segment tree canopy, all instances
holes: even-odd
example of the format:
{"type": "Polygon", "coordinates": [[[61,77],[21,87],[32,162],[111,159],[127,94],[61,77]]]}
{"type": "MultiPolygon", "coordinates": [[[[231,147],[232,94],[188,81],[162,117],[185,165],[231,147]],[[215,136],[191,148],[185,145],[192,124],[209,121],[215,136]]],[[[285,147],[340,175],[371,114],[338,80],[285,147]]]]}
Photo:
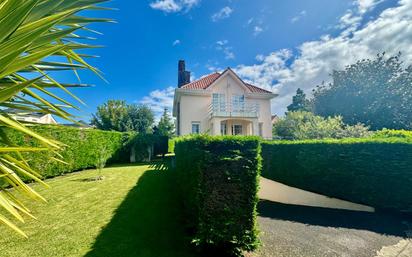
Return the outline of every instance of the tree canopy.
{"type": "Polygon", "coordinates": [[[296,92],[296,95],[294,96],[293,97],[292,103],[288,106],[287,107],[288,112],[299,111],[311,111],[311,106],[310,102],[307,98],[306,100],[306,95],[302,89],[298,88],[296,92]]]}
{"type": "Polygon", "coordinates": [[[369,126],[374,130],[378,130],[383,128],[398,129],[412,129],[412,66],[406,67],[400,60],[401,54],[387,58],[384,53],[378,55],[374,60],[364,59],[352,65],[348,66],[343,70],[339,71],[334,71],[332,75],[333,82],[327,85],[324,84],[317,87],[314,91],[313,105],[315,113],[322,116],[333,116],[340,115],[345,123],[355,124],[360,122],[369,126]]]}
{"type": "Polygon", "coordinates": [[[96,126],[98,129],[107,130],[111,130],[123,132],[130,131],[135,131],[141,133],[150,133],[154,122],[154,115],[151,109],[144,105],[128,104],[124,101],[120,100],[110,100],[103,104],[99,106],[97,110],[97,113],[93,115],[92,124],[96,126]]]}
{"type": "Polygon", "coordinates": [[[170,138],[174,136],[175,132],[175,127],[173,122],[170,116],[169,115],[167,108],[165,108],[162,116],[158,124],[155,128],[154,131],[155,134],[163,136],[167,136],[170,138]]]}

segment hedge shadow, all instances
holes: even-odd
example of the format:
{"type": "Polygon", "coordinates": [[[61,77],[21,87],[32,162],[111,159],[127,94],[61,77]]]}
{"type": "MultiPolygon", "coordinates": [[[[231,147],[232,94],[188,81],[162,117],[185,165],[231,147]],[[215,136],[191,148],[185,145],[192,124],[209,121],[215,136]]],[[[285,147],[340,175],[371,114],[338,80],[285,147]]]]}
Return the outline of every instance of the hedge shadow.
{"type": "MultiPolygon", "coordinates": [[[[194,256],[190,249],[181,224],[180,215],[180,210],[176,208],[178,200],[174,190],[173,176],[166,165],[159,163],[155,163],[149,168],[153,169],[144,173],[138,181],[136,185],[128,194],[125,199],[116,211],[110,223],[105,227],[97,238],[90,252],[85,255],[87,257],[98,257],[107,256],[114,257],[118,256],[143,257],[157,257],[161,256],[180,257],[185,257],[194,256]]],[[[110,197],[109,191],[107,196],[110,197]]]]}

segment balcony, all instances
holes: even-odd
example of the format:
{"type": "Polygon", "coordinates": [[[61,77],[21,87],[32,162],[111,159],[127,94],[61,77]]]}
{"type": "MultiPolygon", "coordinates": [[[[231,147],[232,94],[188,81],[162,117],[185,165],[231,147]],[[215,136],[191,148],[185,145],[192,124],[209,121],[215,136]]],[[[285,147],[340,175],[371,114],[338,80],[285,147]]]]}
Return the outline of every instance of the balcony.
{"type": "Polygon", "coordinates": [[[223,117],[244,118],[257,118],[259,113],[259,105],[256,103],[248,103],[232,104],[220,103],[218,104],[212,104],[209,106],[209,110],[208,110],[211,118],[216,117],[223,117]]]}

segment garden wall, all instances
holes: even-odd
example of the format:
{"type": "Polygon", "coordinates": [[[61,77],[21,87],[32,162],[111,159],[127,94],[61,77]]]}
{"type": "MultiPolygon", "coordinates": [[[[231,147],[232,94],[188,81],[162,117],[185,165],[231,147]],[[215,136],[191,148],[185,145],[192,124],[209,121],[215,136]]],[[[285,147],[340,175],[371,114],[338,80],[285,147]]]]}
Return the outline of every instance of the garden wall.
{"type": "Polygon", "coordinates": [[[309,141],[275,141],[262,143],[262,151],[263,165],[262,176],[292,186],[314,192],[383,209],[404,210],[412,211],[412,140],[405,138],[374,138],[368,139],[323,140],[309,141]]]}
{"type": "Polygon", "coordinates": [[[258,184],[258,179],[260,171],[260,146],[259,139],[252,137],[220,137],[196,136],[176,140],[175,148],[177,181],[180,187],[185,217],[188,226],[193,233],[192,241],[207,248],[247,250],[253,250],[257,246],[256,211],[258,184]]]}

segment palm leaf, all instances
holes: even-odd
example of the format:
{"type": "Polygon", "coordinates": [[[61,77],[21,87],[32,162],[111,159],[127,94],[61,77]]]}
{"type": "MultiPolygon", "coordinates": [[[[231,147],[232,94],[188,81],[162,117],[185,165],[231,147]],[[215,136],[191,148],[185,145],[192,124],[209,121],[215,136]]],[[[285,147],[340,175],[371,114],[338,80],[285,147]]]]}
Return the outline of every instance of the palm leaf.
{"type": "MultiPolygon", "coordinates": [[[[46,186],[38,172],[30,168],[29,163],[24,157],[34,153],[51,152],[57,157],[50,157],[59,162],[65,163],[58,151],[62,144],[35,132],[28,126],[15,120],[3,108],[15,109],[24,112],[37,112],[55,115],[65,119],[73,121],[72,115],[65,109],[70,108],[79,109],[76,105],[50,91],[49,87],[59,89],[80,103],[84,104],[80,99],[68,90],[72,87],[82,87],[86,85],[61,83],[48,74],[48,71],[71,70],[78,76],[77,70],[87,69],[93,72],[103,79],[101,72],[96,68],[88,64],[85,59],[95,57],[91,55],[76,53],[80,49],[100,47],[95,45],[80,43],[73,41],[78,39],[85,40],[95,39],[84,35],[77,34],[76,31],[99,33],[84,27],[90,23],[101,22],[112,22],[112,20],[99,18],[78,16],[80,12],[87,10],[107,10],[111,9],[95,5],[108,1],[106,0],[1,0],[0,5],[0,105],[0,140],[0,179],[15,190],[0,188],[0,210],[6,211],[19,221],[24,222],[23,215],[35,218],[25,206],[12,193],[17,191],[35,200],[46,201],[43,197],[22,181],[21,175],[46,186]],[[16,145],[7,137],[6,128],[19,131],[37,141],[39,147],[16,145]],[[50,61],[53,56],[66,58],[67,62],[50,61]]],[[[25,233],[10,220],[0,214],[0,222],[8,226],[21,235],[27,237],[25,233]]]]}

